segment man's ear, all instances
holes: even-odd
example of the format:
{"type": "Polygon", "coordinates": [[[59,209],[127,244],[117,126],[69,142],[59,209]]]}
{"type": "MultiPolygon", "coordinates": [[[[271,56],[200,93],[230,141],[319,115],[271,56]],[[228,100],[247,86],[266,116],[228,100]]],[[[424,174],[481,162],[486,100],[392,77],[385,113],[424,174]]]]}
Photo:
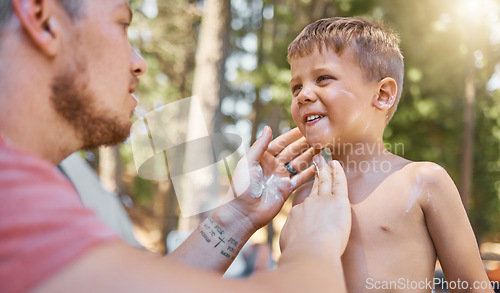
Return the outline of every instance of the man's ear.
{"type": "Polygon", "coordinates": [[[37,47],[45,54],[50,57],[54,56],[58,50],[60,29],[59,21],[56,19],[55,14],[56,5],[53,0],[12,0],[13,9],[18,18],[22,28],[28,37],[33,43],[37,47]]]}
{"type": "Polygon", "coordinates": [[[393,78],[388,77],[381,80],[378,84],[378,91],[374,98],[373,102],[373,106],[380,110],[388,110],[393,106],[396,101],[397,89],[397,84],[393,78]]]}

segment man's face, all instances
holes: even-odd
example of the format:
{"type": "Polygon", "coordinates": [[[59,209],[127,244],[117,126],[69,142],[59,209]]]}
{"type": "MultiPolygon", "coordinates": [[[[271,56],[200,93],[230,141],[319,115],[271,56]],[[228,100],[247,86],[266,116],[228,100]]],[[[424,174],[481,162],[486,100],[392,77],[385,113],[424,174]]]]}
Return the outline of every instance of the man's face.
{"type": "Polygon", "coordinates": [[[293,96],[291,107],[292,116],[298,127],[314,148],[321,149],[343,142],[362,142],[363,138],[370,129],[371,116],[373,112],[372,99],[376,92],[376,83],[367,81],[364,77],[361,69],[355,60],[352,52],[348,49],[340,56],[331,50],[315,51],[310,55],[295,58],[290,62],[292,75],[290,86],[293,96]]]}
{"type": "Polygon", "coordinates": [[[76,20],[74,26],[67,31],[72,35],[65,40],[64,60],[61,64],[60,74],[54,78],[52,85],[53,94],[52,101],[55,109],[74,129],[78,138],[82,139],[82,148],[89,149],[102,145],[110,145],[120,143],[128,137],[131,125],[130,118],[136,105],[136,100],[131,96],[138,82],[138,77],[146,71],[145,61],[133,51],[127,36],[127,29],[131,19],[131,15],[127,0],[87,0],[84,6],[84,16],[76,20]]]}

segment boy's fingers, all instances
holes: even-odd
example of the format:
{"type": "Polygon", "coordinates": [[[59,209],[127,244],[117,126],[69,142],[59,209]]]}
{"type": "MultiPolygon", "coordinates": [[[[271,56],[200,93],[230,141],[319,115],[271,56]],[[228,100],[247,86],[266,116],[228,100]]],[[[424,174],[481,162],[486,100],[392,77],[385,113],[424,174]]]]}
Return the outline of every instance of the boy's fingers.
{"type": "Polygon", "coordinates": [[[318,177],[319,181],[318,186],[318,195],[321,196],[331,196],[332,192],[332,184],[333,180],[332,175],[332,171],[327,163],[324,158],[320,155],[315,155],[314,160],[318,167],[319,171],[318,177]]]}
{"type": "Polygon", "coordinates": [[[248,152],[246,156],[250,162],[260,162],[261,159],[263,154],[265,153],[272,138],[272,132],[270,128],[271,127],[265,126],[262,135],[255,142],[251,147],[248,152]]]}
{"type": "Polygon", "coordinates": [[[346,177],[343,169],[341,165],[338,161],[334,160],[330,164],[333,170],[333,174],[332,194],[335,196],[343,196],[348,197],[347,182],[346,177]]]}
{"type": "Polygon", "coordinates": [[[299,129],[295,128],[281,135],[271,142],[271,144],[268,149],[268,152],[274,156],[276,156],[281,152],[289,145],[293,142],[299,139],[303,136],[299,129]]]}

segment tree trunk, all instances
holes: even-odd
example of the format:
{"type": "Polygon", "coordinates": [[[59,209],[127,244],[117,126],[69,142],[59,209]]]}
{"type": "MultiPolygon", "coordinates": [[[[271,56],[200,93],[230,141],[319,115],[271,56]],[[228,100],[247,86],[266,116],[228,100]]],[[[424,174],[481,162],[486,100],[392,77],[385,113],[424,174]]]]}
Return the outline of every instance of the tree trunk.
{"type": "Polygon", "coordinates": [[[460,192],[463,204],[467,210],[471,195],[474,163],[473,161],[474,147],[474,112],[475,90],[474,82],[475,78],[473,48],[469,44],[469,48],[465,81],[465,93],[464,116],[464,132],[462,145],[461,172],[460,192]]]}
{"type": "Polygon", "coordinates": [[[118,145],[108,147],[103,147],[99,148],[99,170],[101,180],[104,186],[110,191],[115,193],[120,194],[122,190],[121,177],[121,163],[119,151],[120,146],[118,145]]]}
{"type": "MultiPolygon", "coordinates": [[[[228,39],[231,17],[231,11],[230,0],[205,0],[204,4],[197,51],[193,85],[193,96],[197,97],[204,117],[189,117],[188,132],[188,139],[193,138],[189,133],[209,133],[218,132],[214,126],[220,103],[223,97],[225,82],[225,63],[228,53],[228,39]],[[204,124],[200,118],[204,118],[204,124]]],[[[217,169],[215,165],[196,172],[196,178],[185,180],[182,185],[182,195],[181,210],[183,214],[184,206],[194,207],[202,211],[202,206],[210,203],[213,197],[219,195],[217,169]]],[[[190,162],[195,157],[213,157],[213,150],[208,148],[201,153],[192,151],[188,145],[185,152],[185,162],[190,162]]],[[[179,229],[184,230],[193,229],[199,222],[199,217],[191,217],[180,220],[179,229]]],[[[191,102],[191,113],[197,112],[192,109],[197,105],[191,102]]]]}
{"type": "Polygon", "coordinates": [[[161,234],[157,249],[158,252],[165,254],[168,250],[166,239],[169,233],[177,228],[178,219],[177,216],[177,202],[173,186],[172,187],[171,181],[163,180],[158,182],[155,198],[154,213],[159,226],[158,227],[161,234]]]}
{"type": "MultiPolygon", "coordinates": [[[[260,94],[261,87],[256,85],[255,90],[255,96],[256,98],[253,107],[252,131],[251,136],[251,143],[255,142],[257,138],[257,134],[258,128],[262,120],[262,108],[260,94]]],[[[258,26],[257,36],[258,38],[257,63],[257,69],[262,66],[264,50],[264,18],[260,18],[261,20],[260,26],[256,25],[258,26]]],[[[261,16],[263,13],[263,8],[260,12],[261,16]]]]}

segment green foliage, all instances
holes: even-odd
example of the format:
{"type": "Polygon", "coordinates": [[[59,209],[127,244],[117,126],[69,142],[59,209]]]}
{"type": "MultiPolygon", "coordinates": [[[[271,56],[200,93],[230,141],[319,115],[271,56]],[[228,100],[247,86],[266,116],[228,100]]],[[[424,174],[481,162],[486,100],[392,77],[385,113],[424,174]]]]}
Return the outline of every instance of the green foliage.
{"type": "MultiPolygon", "coordinates": [[[[256,70],[251,71],[239,70],[235,84],[250,82],[257,88],[271,88],[272,103],[261,103],[262,123],[269,124],[278,103],[282,121],[287,121],[286,125],[294,125],[289,112],[291,97],[289,86],[290,71],[286,58],[287,46],[305,25],[321,17],[338,16],[363,16],[384,22],[399,33],[406,66],[403,94],[397,112],[384,133],[384,140],[391,145],[404,144],[404,157],[417,161],[433,161],[443,166],[458,185],[460,181],[463,131],[464,85],[467,61],[471,57],[467,50],[480,51],[480,66],[475,69],[476,96],[475,117],[476,122],[473,190],[469,211],[473,225],[478,236],[484,236],[500,230],[499,203],[500,179],[500,103],[498,90],[493,93],[486,92],[485,84],[491,77],[500,54],[499,45],[489,42],[490,29],[484,17],[472,15],[462,7],[466,1],[437,1],[381,0],[375,1],[353,0],[325,1],[286,0],[282,1],[264,1],[264,5],[273,5],[274,19],[263,19],[259,26],[251,22],[238,30],[236,39],[248,32],[257,32],[261,24],[265,28],[259,41],[264,43],[261,62],[256,70]],[[273,45],[265,46],[266,42],[273,45]]],[[[255,9],[253,19],[261,12],[255,9]]],[[[236,50],[245,50],[240,46],[236,50]]]]}
{"type": "Polygon", "coordinates": [[[153,199],[154,189],[154,185],[153,181],[144,179],[140,177],[136,176],[134,179],[132,186],[131,193],[133,194],[134,202],[142,207],[151,203],[153,199]]]}
{"type": "MultiPolygon", "coordinates": [[[[488,18],[463,13],[465,1],[445,0],[440,1],[428,0],[415,1],[405,0],[314,0],[232,0],[231,59],[226,63],[229,91],[226,98],[235,106],[223,119],[226,125],[248,125],[249,119],[257,127],[273,123],[281,129],[294,125],[290,115],[291,96],[289,86],[290,72],[286,57],[287,47],[304,26],[322,17],[361,15],[384,22],[399,33],[406,67],[403,94],[397,112],[384,133],[384,140],[392,145],[404,143],[404,157],[418,161],[433,161],[443,166],[458,185],[460,181],[463,131],[464,87],[466,63],[471,57],[469,50],[476,52],[475,82],[476,86],[475,123],[475,142],[473,190],[469,212],[476,233],[482,237],[500,230],[499,204],[500,186],[500,91],[488,92],[485,85],[492,75],[500,54],[500,44],[491,43],[488,18]],[[255,70],[243,69],[241,55],[257,61],[255,70]],[[252,105],[254,111],[248,115],[235,107],[243,102],[252,105]],[[249,34],[257,36],[257,44],[246,46],[244,40],[249,34]],[[260,99],[258,106],[255,101],[258,95],[260,99]]],[[[144,0],[132,0],[132,4],[136,11],[131,35],[133,44],[141,50],[149,65],[149,73],[140,80],[139,95],[148,110],[156,103],[165,103],[190,95],[197,34],[201,14],[196,1],[157,1],[158,15],[151,19],[141,10],[144,0]]],[[[138,178],[136,192],[142,193],[149,187],[138,178]]]]}

